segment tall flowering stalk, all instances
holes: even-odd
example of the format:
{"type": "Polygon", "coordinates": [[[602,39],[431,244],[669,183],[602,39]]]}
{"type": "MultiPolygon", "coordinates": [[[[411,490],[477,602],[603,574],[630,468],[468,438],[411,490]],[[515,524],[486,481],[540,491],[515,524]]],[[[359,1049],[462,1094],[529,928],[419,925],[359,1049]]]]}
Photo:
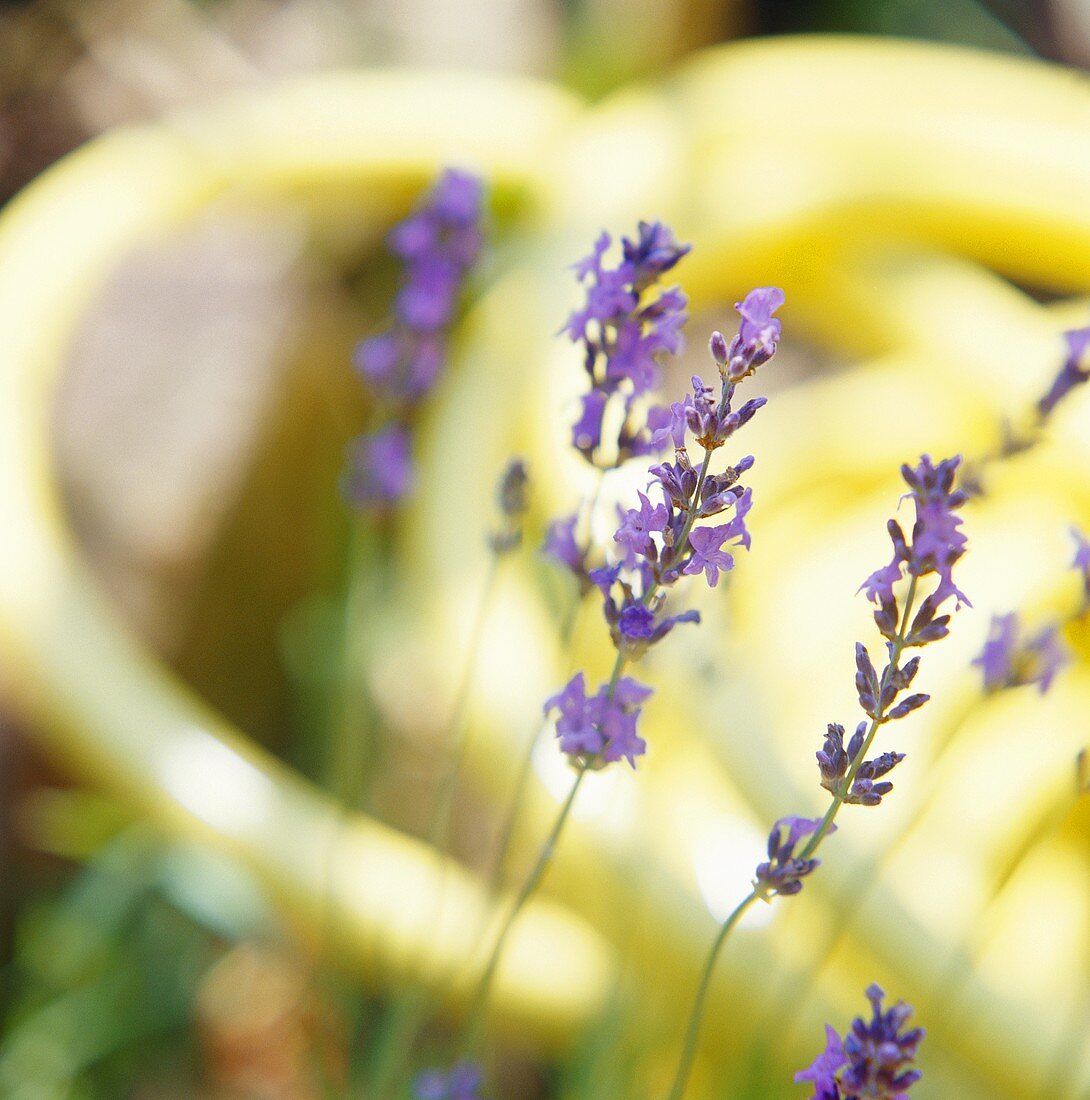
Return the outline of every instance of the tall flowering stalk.
{"type": "MultiPolygon", "coordinates": [[[[1090,611],[1090,543],[1076,527],[1071,532],[1076,544],[1076,553],[1072,565],[1082,578],[1083,597],[1078,608],[1063,620],[1049,622],[1035,632],[1026,632],[1018,611],[993,616],[982,652],[971,663],[981,669],[985,693],[1032,684],[1043,694],[1048,691],[1056,676],[1069,661],[1070,656],[1062,640],[1063,627],[1090,611]]],[[[1090,378],[1090,327],[1064,332],[1066,353],[1062,364],[1046,392],[1035,405],[1036,427],[1041,429],[1070,393],[1090,378]]],[[[1008,457],[1036,446],[1042,437],[1040,431],[1034,431],[1019,438],[1008,432],[1006,445],[997,457],[1008,457]]]]}
{"type": "Polygon", "coordinates": [[[468,172],[450,169],[443,172],[412,214],[393,228],[387,242],[391,253],[402,263],[402,281],[393,303],[391,320],[383,330],[361,341],[354,354],[355,369],[372,402],[369,428],[349,442],[340,489],[360,518],[350,529],[340,644],[341,684],[332,712],[328,769],[331,787],[345,800],[353,797],[351,774],[364,775],[368,767],[366,746],[357,743],[366,724],[366,695],[362,673],[368,657],[360,624],[377,587],[382,563],[367,559],[372,539],[364,526],[381,522],[415,485],[411,428],[421,404],[437,382],[447,359],[450,330],[465,281],[481,250],[483,183],[468,172]]]}
{"type": "Polygon", "coordinates": [[[681,330],[686,320],[687,297],[676,286],[648,295],[690,250],[690,245],[679,245],[670,229],[660,223],[639,222],[636,239],[622,238],[622,260],[613,268],[603,263],[613,241],[608,233],[602,232],[589,255],[574,266],[578,278],[588,288],[584,305],[570,315],[562,331],[581,346],[589,387],[580,401],[581,414],[572,428],[572,446],[590,463],[602,469],[614,468],[628,459],[655,452],[654,431],[665,422],[665,411],[649,404],[661,381],[661,356],[678,354],[682,345],[681,330]],[[615,437],[602,439],[609,406],[617,406],[618,426],[615,437]]]}
{"type": "MultiPolygon", "coordinates": [[[[712,456],[766,403],[762,397],[734,407],[736,389],[776,352],[781,324],[773,315],[783,302],[782,290],[765,288],[753,291],[737,307],[742,318],[739,331],[729,346],[721,333],[713,333],[710,348],[720,376],[719,395],[694,377],[692,394],[655,417],[656,426],[633,432],[623,426],[618,443],[656,449],[674,444],[674,461],[650,468],[661,503],[640,492],[639,507],[627,510],[614,536],[613,562],[588,570],[585,554],[571,564],[602,594],[604,615],[617,653],[609,680],[590,693],[581,671],[545,703],[546,714],[556,714],[556,734],[576,776],[535,862],[505,915],[470,1003],[463,1046],[466,1053],[476,1050],[491,985],[515,920],[543,878],[586,774],[625,758],[632,766],[647,747],[638,730],[638,719],[652,689],[623,674],[627,667],[680,623],[700,621],[697,612],[667,613],[667,593],[683,576],[704,574],[712,587],[735,562],[725,545],[750,545],[745,520],[753,496],[738,480],[754,463],[751,455],[712,474],[712,456]],[[689,458],[687,443],[690,434],[704,451],[698,469],[689,458]],[[726,513],[730,519],[720,525],[704,522],[726,513]]],[[[640,242],[625,242],[625,261],[608,279],[601,262],[609,240],[603,236],[580,269],[595,279],[586,309],[572,316],[566,331],[584,341],[594,389],[608,391],[607,400],[620,391],[610,388],[625,370],[630,395],[639,389],[642,365],[637,324],[656,351],[676,328],[662,321],[663,310],[640,304],[640,294],[677,252],[661,244],[673,238],[661,228],[641,224],[640,242]],[[586,336],[591,319],[597,321],[596,336],[586,336]]],[[[592,459],[601,441],[597,399],[590,399],[572,435],[575,448],[592,459]]],[[[623,405],[630,416],[633,407],[625,396],[623,405]]]]}
{"type": "Polygon", "coordinates": [[[478,257],[482,240],[481,222],[483,187],[480,180],[465,171],[446,169],[418,208],[390,232],[389,249],[403,264],[403,280],[393,304],[393,319],[385,329],[357,345],[354,365],[363,385],[387,412],[384,423],[350,442],[344,488],[347,499],[360,508],[388,507],[403,498],[414,484],[410,432],[413,414],[436,383],[447,360],[450,329],[465,279],[478,257]]]}
{"type": "Polygon", "coordinates": [[[926,454],[914,468],[904,464],[901,471],[916,513],[909,539],[894,518],[887,523],[893,550],[891,561],[868,577],[860,588],[877,608],[873,618],[886,647],[887,661],[880,675],[865,645],[857,642],[855,686],[864,717],[846,745],[843,725],[829,723],[823,745],[817,756],[821,784],[831,795],[830,805],[822,818],[784,817],[775,823],[768,838],[767,859],[757,866],[752,888],[722,924],[707,956],[690,1016],[670,1100],[681,1100],[692,1066],[710,982],[720,953],[734,927],[753,902],[797,894],[821,861],[815,857],[824,839],[836,830],[836,819],[843,804],[877,806],[893,788],[887,776],[906,756],[891,750],[867,759],[877,734],[883,726],[907,716],[927,702],[927,694],[908,693],[920,665],[919,655],[903,661],[906,651],[938,641],[949,632],[950,613],[944,606],[952,599],[956,608],[969,602],[953,580],[953,567],[965,552],[966,542],[958,512],[968,495],[954,484],[961,456],[935,464],[926,454]],[[921,599],[921,585],[931,579],[931,591],[921,599]]]}
{"type": "MultiPolygon", "coordinates": [[[[669,411],[655,405],[662,374],[662,358],[682,350],[687,300],[678,286],[660,289],[659,282],[690,252],[690,245],[678,243],[670,229],[659,222],[639,222],[635,238],[621,237],[621,260],[613,267],[604,261],[613,239],[603,231],[589,256],[572,266],[586,291],[584,304],[571,315],[561,331],[581,347],[588,386],[580,401],[580,416],[572,428],[572,446],[596,470],[595,487],[575,512],[555,520],[548,526],[542,552],[576,579],[578,597],[561,628],[561,644],[566,650],[582,599],[594,589],[589,562],[593,554],[592,523],[604,477],[611,471],[669,445],[658,430],[669,420],[669,411]],[[603,428],[610,401],[620,410],[616,436],[603,441],[603,428]]],[[[527,740],[508,811],[500,833],[491,879],[494,889],[503,881],[509,847],[521,812],[538,738],[536,733],[527,740]]]]}
{"type": "Polygon", "coordinates": [[[907,1091],[922,1075],[912,1064],[925,1034],[922,1028],[904,1029],[913,1009],[902,1001],[883,1011],[884,990],[873,983],[865,992],[871,1004],[872,1015],[869,1021],[857,1016],[843,1040],[833,1027],[826,1025],[826,1047],[810,1067],[798,1072],[793,1079],[798,1083],[812,1083],[814,1090],[811,1100],[907,1100],[907,1091]]]}

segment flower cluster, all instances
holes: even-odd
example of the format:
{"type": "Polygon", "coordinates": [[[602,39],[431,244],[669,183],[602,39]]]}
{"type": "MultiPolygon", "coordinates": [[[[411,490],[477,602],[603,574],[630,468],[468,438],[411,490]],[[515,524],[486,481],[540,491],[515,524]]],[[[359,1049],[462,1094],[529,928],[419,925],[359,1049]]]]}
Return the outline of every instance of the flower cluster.
{"type": "Polygon", "coordinates": [[[886,642],[888,660],[880,675],[865,644],[856,643],[856,693],[865,717],[845,747],[843,725],[829,723],[822,749],[816,754],[822,786],[841,802],[875,807],[892,789],[892,782],[882,779],[905,758],[903,753],[885,752],[870,760],[862,759],[880,726],[907,716],[928,702],[928,694],[908,693],[920,665],[919,656],[900,662],[905,649],[922,647],[947,635],[950,613],[940,613],[946,600],[954,598],[956,608],[969,602],[953,581],[952,569],[965,552],[966,540],[957,510],[966,500],[966,493],[954,487],[960,456],[936,464],[925,454],[916,467],[901,466],[916,513],[909,542],[895,519],[887,524],[894,550],[891,562],[869,576],[861,588],[878,607],[874,619],[886,642]],[[932,574],[938,578],[934,588],[912,615],[919,580],[932,574]],[[905,573],[912,579],[902,607],[895,589],[905,573]]]}
{"type": "Polygon", "coordinates": [[[728,546],[750,547],[750,538],[745,521],[752,504],[752,492],[738,481],[754,462],[750,455],[714,474],[710,469],[712,455],[760,410],[765,399],[749,400],[736,409],[732,406],[737,385],[775,352],[781,324],[771,315],[784,301],[778,288],[760,288],[736,306],[742,318],[739,332],[729,347],[721,333],[712,335],[711,350],[720,372],[721,385],[718,397],[698,376],[692,379],[693,393],[672,405],[652,441],[655,447],[674,445],[673,461],[652,466],[649,470],[662,501],[655,503],[643,491],[638,494],[639,506],[620,513],[620,524],[613,537],[615,551],[613,563],[587,570],[587,551],[577,544],[573,518],[554,524],[549,533],[549,550],[601,592],[604,615],[619,657],[614,678],[592,698],[600,714],[587,703],[581,674],[546,706],[562,711],[558,729],[562,750],[586,765],[624,758],[634,765],[634,756],[642,754],[646,745],[634,732],[638,710],[630,703],[618,703],[618,674],[624,664],[639,657],[680,623],[700,621],[694,609],[668,615],[665,608],[667,590],[683,576],[703,574],[712,588],[735,563],[728,546]],[[690,433],[705,453],[697,467],[689,458],[687,440],[690,433]],[[704,523],[725,513],[730,515],[723,523],[704,523]],[[586,723],[597,733],[586,735],[586,723]]]}
{"type": "Polygon", "coordinates": [[[907,1090],[923,1075],[912,1066],[925,1033],[923,1029],[902,1030],[912,1014],[912,1008],[901,1001],[883,1012],[884,991],[874,983],[865,992],[872,1005],[872,1018],[868,1023],[858,1016],[843,1040],[832,1026],[826,1026],[826,1047],[810,1067],[797,1073],[794,1079],[797,1083],[810,1082],[814,1088],[811,1100],[907,1100],[907,1090]]]}
{"type": "Polygon", "coordinates": [[[1064,332],[1064,337],[1067,344],[1067,354],[1063,364],[1047,392],[1037,403],[1037,411],[1040,419],[1045,420],[1052,414],[1056,407],[1072,389],[1090,379],[1090,327],[1064,332]]]}
{"type": "Polygon", "coordinates": [[[479,1091],[483,1078],[482,1071],[476,1063],[465,1061],[455,1065],[448,1073],[437,1070],[427,1070],[420,1074],[413,1083],[413,1100],[480,1100],[479,1091]]]}
{"type": "Polygon", "coordinates": [[[420,207],[390,232],[389,249],[403,263],[404,279],[393,304],[394,319],[386,329],[358,344],[354,366],[367,388],[390,412],[389,422],[372,433],[361,435],[350,443],[344,489],[347,499],[361,507],[387,506],[401,499],[412,486],[412,468],[408,423],[410,409],[433,387],[446,360],[449,330],[465,276],[476,260],[481,248],[482,184],[475,176],[450,168],[442,174],[420,207]]]}
{"type": "Polygon", "coordinates": [[[572,430],[572,444],[587,461],[604,467],[617,466],[629,457],[653,453],[652,433],[664,420],[663,410],[646,410],[646,397],[660,385],[659,357],[680,351],[687,299],[677,287],[664,290],[648,302],[646,293],[689,252],[689,245],[679,245],[670,230],[660,223],[639,222],[636,240],[622,238],[622,261],[615,267],[604,266],[603,260],[613,241],[608,233],[602,232],[590,254],[574,266],[578,279],[587,285],[585,305],[572,313],[562,331],[583,345],[583,363],[591,385],[581,402],[581,415],[572,430]],[[618,436],[603,448],[603,421],[610,401],[620,406],[618,436]]]}
{"type": "MultiPolygon", "coordinates": [[[[770,833],[768,843],[768,861],[758,865],[754,885],[755,891],[767,901],[774,895],[790,895],[799,893],[803,886],[801,879],[813,872],[820,863],[817,859],[796,857],[795,848],[799,841],[815,833],[821,827],[822,819],[810,819],[790,816],[777,820],[770,833]]],[[[835,824],[828,831],[835,831],[835,824]]]]}
{"type": "Polygon", "coordinates": [[[641,712],[641,706],[652,693],[651,689],[628,677],[620,677],[612,687],[604,683],[594,695],[587,697],[584,674],[580,672],[558,693],[545,702],[545,713],[557,712],[556,730],[562,752],[595,768],[625,758],[634,768],[635,757],[644,753],[647,744],[637,735],[637,720],[641,712]]]}
{"type": "Polygon", "coordinates": [[[985,691],[990,693],[1006,688],[1035,684],[1041,694],[1047,692],[1057,674],[1070,659],[1060,638],[1057,624],[1049,624],[1032,636],[1024,639],[1018,613],[1012,612],[1005,615],[993,616],[986,641],[981,654],[971,663],[981,668],[985,691]]]}
{"type": "MultiPolygon", "coordinates": [[[[971,663],[982,670],[984,692],[991,693],[1008,688],[1035,684],[1042,695],[1048,691],[1057,675],[1071,659],[1060,635],[1065,622],[1050,622],[1034,634],[1025,634],[1017,611],[992,617],[988,635],[982,651],[971,663]]],[[[1070,531],[1076,543],[1076,552],[1070,567],[1080,575],[1083,591],[1082,605],[1071,618],[1083,615],[1090,609],[1090,541],[1074,526],[1070,531]]]]}
{"type": "Polygon", "coordinates": [[[923,646],[947,635],[950,614],[940,614],[945,600],[953,598],[957,606],[969,602],[953,581],[952,568],[965,551],[966,540],[956,510],[966,501],[966,493],[953,487],[960,457],[934,464],[925,454],[915,468],[905,465],[901,469],[916,510],[910,542],[895,519],[888,526],[894,549],[893,560],[870,576],[861,587],[878,606],[874,619],[886,641],[887,661],[880,675],[865,645],[857,642],[855,686],[861,710],[865,716],[845,745],[845,726],[829,722],[822,747],[816,754],[821,784],[833,797],[834,803],[824,819],[782,818],[773,826],[768,845],[769,860],[757,866],[753,895],[769,901],[772,896],[797,894],[803,887],[802,880],[820,864],[813,856],[823,839],[836,829],[833,820],[840,804],[877,806],[894,787],[886,777],[905,757],[904,753],[886,751],[868,760],[866,756],[880,727],[908,715],[928,702],[928,694],[908,693],[921,663],[918,655],[902,663],[904,650],[923,646]],[[934,589],[914,610],[919,580],[930,575],[937,577],[934,589]],[[895,589],[906,575],[911,579],[903,601],[895,589]],[[797,853],[796,846],[806,836],[810,841],[797,853]]]}

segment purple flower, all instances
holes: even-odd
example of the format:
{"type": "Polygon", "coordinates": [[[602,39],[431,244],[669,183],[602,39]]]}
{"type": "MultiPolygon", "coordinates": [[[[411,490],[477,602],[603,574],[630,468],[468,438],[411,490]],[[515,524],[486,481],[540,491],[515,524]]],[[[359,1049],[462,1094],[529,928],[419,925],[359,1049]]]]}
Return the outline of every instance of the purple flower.
{"type": "MultiPolygon", "coordinates": [[[[789,896],[799,893],[803,887],[801,879],[813,872],[821,861],[814,859],[800,859],[795,856],[795,848],[800,840],[815,833],[822,824],[822,819],[809,819],[793,816],[778,819],[769,835],[767,850],[769,860],[758,865],[754,882],[754,891],[767,900],[775,895],[789,896]]],[[[826,834],[830,834],[836,830],[836,825],[831,825],[826,834]]]]}
{"type": "Polygon", "coordinates": [[[796,1083],[811,1082],[815,1090],[810,1100],[907,1100],[907,1091],[921,1076],[919,1071],[911,1067],[925,1034],[923,1029],[902,1030],[912,1014],[911,1007],[899,1002],[886,1011],[882,1010],[883,990],[873,983],[865,992],[872,1005],[872,1018],[868,1023],[857,1017],[843,1040],[831,1026],[826,1025],[826,1048],[810,1067],[795,1074],[796,1083]]]}
{"type": "Polygon", "coordinates": [[[985,644],[979,656],[973,660],[972,664],[981,668],[984,682],[984,689],[989,692],[1007,686],[1012,677],[1019,631],[1018,616],[1016,612],[1001,616],[993,616],[985,644]]]}
{"type": "Polygon", "coordinates": [[[618,465],[633,456],[647,454],[663,445],[664,413],[648,413],[639,399],[657,387],[661,376],[660,357],[679,352],[687,299],[677,288],[665,290],[649,301],[645,293],[688,252],[688,246],[679,246],[668,229],[659,223],[640,223],[636,240],[622,240],[623,258],[615,268],[603,263],[612,239],[602,232],[589,255],[574,266],[578,279],[587,285],[584,305],[572,313],[562,329],[572,341],[582,343],[590,390],[583,398],[581,415],[573,430],[573,445],[589,462],[601,462],[602,426],[606,405],[615,397],[623,412],[614,450],[608,446],[608,465],[618,465]]]}
{"type": "Polygon", "coordinates": [[[729,540],[748,549],[750,545],[750,536],[745,524],[745,518],[752,506],[752,491],[747,488],[740,497],[735,497],[735,514],[727,524],[711,527],[693,527],[688,538],[693,553],[681,572],[688,574],[705,572],[708,585],[714,588],[717,584],[719,571],[730,571],[734,565],[734,558],[730,553],[721,549],[722,544],[729,540]]]}
{"type": "Polygon", "coordinates": [[[639,491],[640,509],[630,509],[623,516],[621,525],[614,535],[614,541],[624,548],[624,563],[626,568],[634,568],[637,558],[647,556],[652,547],[651,534],[665,530],[669,520],[669,512],[666,506],[662,504],[652,506],[646,495],[639,491]]]}
{"type": "Polygon", "coordinates": [[[621,611],[618,618],[618,628],[621,634],[629,641],[649,640],[654,632],[654,613],[642,603],[628,604],[621,611]]]}
{"type": "Polygon", "coordinates": [[[586,457],[592,455],[597,449],[601,442],[602,421],[608,396],[597,390],[592,390],[581,398],[582,413],[579,420],[572,426],[572,446],[586,457]]]}
{"type": "Polygon", "coordinates": [[[635,768],[635,757],[645,753],[646,743],[637,735],[637,723],[641,706],[651,694],[651,689],[628,677],[620,678],[611,692],[608,684],[603,684],[595,695],[587,697],[584,674],[580,672],[558,693],[546,701],[545,712],[557,711],[556,732],[562,751],[573,758],[597,767],[624,758],[635,768]]]}
{"type": "Polygon", "coordinates": [[[374,433],[357,436],[348,446],[348,462],[344,486],[345,495],[353,504],[371,506],[387,506],[395,503],[405,496],[412,486],[413,470],[407,430],[399,425],[391,425],[374,433]]]}
{"type": "Polygon", "coordinates": [[[1031,638],[1022,641],[1020,619],[1015,611],[1006,615],[993,617],[985,644],[980,654],[971,664],[982,669],[985,691],[989,692],[1035,683],[1041,695],[1048,691],[1057,673],[1069,662],[1069,656],[1061,641],[1055,624],[1047,626],[1031,638]]]}
{"type": "Polygon", "coordinates": [[[811,1082],[814,1086],[813,1100],[842,1100],[836,1078],[837,1073],[847,1062],[839,1034],[830,1025],[826,1025],[826,1048],[807,1069],[802,1070],[795,1074],[794,1081],[798,1083],[811,1082]]]}
{"type": "Polygon", "coordinates": [[[698,574],[705,571],[707,581],[710,587],[715,587],[718,581],[719,571],[730,571],[734,565],[734,558],[730,553],[721,549],[722,544],[726,540],[729,525],[695,528],[690,532],[689,541],[692,548],[692,555],[682,571],[687,574],[698,574]]]}
{"type": "Polygon", "coordinates": [[[434,1069],[423,1071],[413,1082],[413,1100],[480,1100],[479,1091],[483,1077],[480,1067],[474,1063],[466,1061],[460,1063],[447,1072],[434,1069]]]}
{"type": "Polygon", "coordinates": [[[1086,602],[1090,603],[1090,541],[1078,529],[1072,526],[1071,533],[1076,542],[1076,552],[1071,568],[1078,570],[1082,575],[1086,602]]]}
{"type": "Polygon", "coordinates": [[[1037,405],[1038,412],[1042,420],[1049,417],[1063,398],[1075,387],[1086,382],[1090,375],[1090,364],[1086,363],[1087,354],[1090,349],[1090,327],[1065,332],[1064,337],[1067,344],[1067,355],[1062,367],[1048,391],[1039,401],[1037,405]]]}
{"type": "Polygon", "coordinates": [[[402,497],[409,487],[408,441],[405,432],[406,408],[415,403],[434,386],[446,358],[447,332],[466,273],[478,257],[481,241],[479,224],[483,193],[481,182],[466,172],[450,169],[442,174],[416,211],[392,229],[388,239],[390,250],[403,261],[404,277],[394,303],[394,322],[385,330],[362,341],[355,351],[355,367],[368,389],[397,410],[386,427],[371,437],[362,437],[353,446],[344,483],[347,497],[358,506],[387,504],[402,497]]]}
{"type": "Polygon", "coordinates": [[[542,551],[546,554],[578,576],[582,576],[585,568],[584,562],[585,554],[575,539],[575,532],[578,522],[578,516],[574,515],[555,520],[549,525],[542,551]]]}
{"type": "Polygon", "coordinates": [[[633,268],[635,285],[642,288],[655,282],[660,276],[674,267],[691,249],[691,245],[680,245],[669,228],[659,222],[650,223],[642,221],[638,223],[638,234],[635,242],[625,237],[622,241],[624,261],[633,268]]]}
{"type": "Polygon", "coordinates": [[[872,1005],[872,1018],[868,1023],[857,1016],[843,1041],[843,1050],[848,1062],[840,1073],[840,1085],[844,1100],[871,1098],[878,1100],[904,1100],[909,1087],[922,1077],[918,1070],[910,1068],[925,1034],[920,1028],[901,1031],[913,1013],[911,1007],[901,1002],[883,1012],[882,1005],[884,991],[873,983],[865,992],[872,1005]]]}
{"type": "Polygon", "coordinates": [[[909,543],[896,520],[889,520],[888,528],[894,550],[892,560],[865,580],[859,589],[880,608],[875,613],[876,623],[887,638],[893,638],[899,624],[896,599],[892,588],[902,576],[902,565],[910,575],[918,577],[935,574],[939,577],[937,587],[924,601],[910,631],[909,644],[920,645],[944,636],[949,616],[935,617],[939,607],[952,595],[958,608],[970,602],[953,581],[952,568],[964,553],[967,541],[960,529],[962,520],[955,512],[968,498],[963,490],[954,488],[955,475],[961,462],[960,455],[936,464],[925,454],[916,467],[902,466],[902,475],[909,487],[916,514],[909,543]]]}
{"type": "Polygon", "coordinates": [[[578,672],[561,691],[547,700],[544,707],[546,713],[555,710],[559,712],[556,724],[556,734],[560,741],[562,751],[573,756],[594,756],[601,752],[605,739],[598,723],[598,709],[594,704],[594,700],[587,697],[584,673],[578,672]]]}
{"type": "Polygon", "coordinates": [[[711,349],[725,380],[735,384],[751,374],[775,354],[781,334],[781,322],[772,315],[786,302],[784,292],[778,287],[765,287],[752,290],[741,303],[734,305],[742,318],[738,332],[723,355],[725,341],[720,333],[713,334],[711,349]]]}
{"type": "Polygon", "coordinates": [[[449,324],[466,273],[476,260],[480,247],[480,220],[483,191],[480,180],[466,173],[451,169],[441,175],[418,209],[391,231],[388,240],[391,251],[404,262],[404,279],[394,303],[395,322],[388,330],[362,342],[355,355],[358,371],[371,388],[390,402],[398,403],[416,400],[433,385],[446,355],[443,331],[449,324]]]}

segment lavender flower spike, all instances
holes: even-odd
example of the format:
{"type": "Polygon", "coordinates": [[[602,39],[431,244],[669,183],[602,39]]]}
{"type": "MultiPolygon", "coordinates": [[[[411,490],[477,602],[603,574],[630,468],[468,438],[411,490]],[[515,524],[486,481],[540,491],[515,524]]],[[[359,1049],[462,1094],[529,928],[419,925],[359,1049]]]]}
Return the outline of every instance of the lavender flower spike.
{"type": "Polygon", "coordinates": [[[482,183],[470,174],[450,168],[442,174],[420,207],[389,233],[389,248],[403,263],[404,278],[394,302],[394,320],[385,330],[362,341],[355,351],[355,368],[366,388],[394,411],[387,425],[371,437],[362,436],[350,446],[348,468],[344,478],[345,494],[352,503],[362,507],[391,504],[407,493],[411,484],[406,412],[434,386],[446,360],[448,332],[462,285],[481,248],[482,183]]]}
{"type": "Polygon", "coordinates": [[[687,318],[687,300],[678,288],[666,289],[650,301],[646,293],[689,252],[689,245],[679,245],[670,230],[660,223],[639,222],[636,239],[622,239],[622,261],[615,267],[605,266],[604,258],[613,240],[603,231],[590,254],[574,266],[578,279],[586,285],[585,305],[571,314],[563,329],[572,341],[583,344],[583,362],[591,386],[581,400],[581,411],[572,431],[572,444],[589,462],[604,468],[616,467],[632,456],[646,455],[661,448],[660,430],[666,417],[662,409],[647,409],[645,397],[659,385],[661,373],[659,359],[665,354],[675,354],[681,349],[681,329],[687,318]],[[617,437],[603,446],[602,431],[607,407],[611,402],[623,411],[617,437]]]}
{"type": "Polygon", "coordinates": [[[872,1005],[872,1018],[868,1023],[857,1017],[842,1041],[833,1027],[826,1025],[826,1047],[811,1066],[797,1073],[794,1079],[797,1083],[811,1082],[815,1087],[811,1100],[908,1100],[908,1090],[922,1075],[912,1065],[925,1034],[923,1029],[902,1030],[912,1014],[912,1008],[901,1001],[883,1012],[884,991],[873,983],[865,992],[872,1005]]]}

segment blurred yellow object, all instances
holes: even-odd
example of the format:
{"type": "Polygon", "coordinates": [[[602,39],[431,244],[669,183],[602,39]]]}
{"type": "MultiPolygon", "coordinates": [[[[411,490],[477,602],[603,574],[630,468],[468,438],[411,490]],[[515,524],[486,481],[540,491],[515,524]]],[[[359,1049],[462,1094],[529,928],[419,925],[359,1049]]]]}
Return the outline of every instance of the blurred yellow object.
{"type": "MultiPolygon", "coordinates": [[[[782,813],[813,810],[812,753],[822,721],[850,710],[850,644],[868,618],[850,594],[877,558],[900,463],[922,450],[983,452],[999,419],[1032,400],[1060,359],[1059,329],[1085,320],[1085,303],[1040,304],[1002,275],[1054,292],[1090,292],[1090,89],[1081,76],[1032,62],[906,42],[809,38],[740,44],[698,57],[665,86],[624,92],[591,109],[541,85],[434,73],[376,73],[320,77],[154,126],[110,134],[67,159],[15,201],[0,222],[0,497],[0,658],[7,689],[65,765],[119,793],[170,830],[204,837],[259,873],[309,940],[329,929],[338,950],[370,981],[403,978],[433,938],[431,980],[476,961],[487,893],[466,873],[440,869],[425,847],[361,816],[343,820],[325,800],[188,695],[121,628],[88,582],[60,510],[49,439],[52,398],[73,328],[118,259],[225,196],[292,202],[320,234],[376,195],[412,192],[447,162],[475,166],[511,198],[540,250],[478,303],[465,336],[477,383],[501,380],[515,362],[551,364],[570,351],[547,343],[566,294],[561,267],[600,228],[658,215],[697,245],[682,277],[698,308],[730,301],[752,284],[786,287],[785,328],[854,363],[780,395],[747,443],[758,455],[759,549],[737,574],[731,680],[696,693],[669,686],[684,662],[665,654],[656,676],[662,724],[644,768],[591,792],[549,884],[566,907],[542,901],[528,909],[501,974],[494,1009],[505,1027],[553,1044],[577,1035],[606,997],[618,948],[633,945],[635,979],[648,994],[644,1051],[653,1080],[677,1039],[652,1013],[680,1022],[723,886],[712,881],[717,842],[724,866],[751,866],[748,838],[782,813]],[[654,894],[625,870],[642,859],[670,887],[654,894]],[[711,731],[694,698],[735,728],[711,731]],[[429,918],[441,895],[443,920],[437,933],[429,918]]],[[[943,727],[971,687],[965,666],[982,630],[959,621],[957,640],[928,673],[937,711],[891,806],[864,845],[845,827],[815,884],[766,931],[743,930],[730,952],[707,1033],[703,1095],[740,1094],[769,1035],[776,1064],[820,1043],[821,995],[850,1016],[874,965],[897,976],[938,1046],[932,1094],[976,1098],[1087,1095],[1090,1053],[1081,1042],[1090,962],[1086,920],[1067,919],[1053,951],[1003,982],[993,960],[1017,941],[1018,913],[1049,911],[1040,890],[1055,867],[1053,903],[1079,915],[1087,893],[1087,845],[1040,850],[1024,868],[1012,855],[1034,846],[1043,823],[1066,820],[1064,775],[1085,732],[1090,685],[1074,674],[1029,718],[1022,698],[988,703],[944,753],[943,727]],[[820,986],[789,1042],[776,1028],[816,976],[820,986]],[[836,928],[861,883],[868,885],[849,930],[836,928]],[[817,951],[832,952],[836,970],[816,975],[817,951]],[[1025,746],[1027,721],[1049,729],[1025,746]]],[[[1064,524],[1089,517],[1090,421],[1084,405],[1059,419],[1047,448],[998,474],[996,500],[978,513],[982,551],[967,563],[965,584],[979,606],[1004,610],[1039,597],[1065,564],[1064,524]]],[[[476,781],[503,799],[510,779],[511,729],[493,722],[469,748],[476,781]]],[[[561,368],[512,381],[542,409],[557,409],[575,375],[561,368]]],[[[453,397],[461,433],[504,449],[494,412],[453,397]]],[[[553,465],[563,434],[542,416],[526,446],[553,465]]],[[[481,508],[455,491],[454,503],[423,499],[419,530],[440,526],[450,507],[481,508]]],[[[556,808],[547,786],[535,792],[532,836],[556,808]]],[[[461,461],[455,451],[440,457],[453,484],[461,461]]],[[[418,554],[440,553],[442,540],[422,538],[418,554]]]]}

